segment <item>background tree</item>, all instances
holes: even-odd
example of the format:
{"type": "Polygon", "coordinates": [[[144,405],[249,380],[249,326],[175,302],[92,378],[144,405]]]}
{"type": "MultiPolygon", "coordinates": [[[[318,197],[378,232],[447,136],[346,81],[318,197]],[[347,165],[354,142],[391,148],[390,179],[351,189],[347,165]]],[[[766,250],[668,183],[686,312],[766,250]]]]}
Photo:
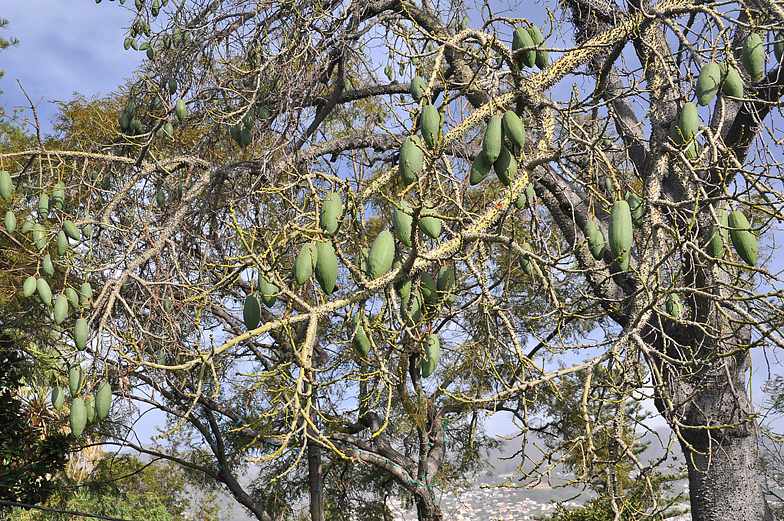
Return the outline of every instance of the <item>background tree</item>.
{"type": "MultiPolygon", "coordinates": [[[[98,378],[115,375],[118,394],[148,402],[199,432],[211,449],[209,461],[178,461],[229,487],[239,502],[265,521],[290,508],[274,488],[307,462],[312,517],[322,518],[323,458],[350,460],[382,471],[416,503],[420,519],[440,519],[434,491],[445,468],[465,468],[474,458],[477,410],[508,410],[527,428],[539,388],[581,374],[589,391],[594,367],[605,365],[616,377],[613,390],[620,405],[651,397],[679,440],[689,473],[693,519],[773,519],[758,478],[755,413],[746,393],[749,349],[765,344],[784,345],[777,331],[781,293],[757,256],[756,237],[765,237],[781,214],[781,178],[774,150],[781,75],[770,54],[780,56],[783,13],[776,3],[693,4],[686,0],[624,3],[570,0],[545,19],[525,20],[517,10],[496,13],[484,4],[469,20],[463,3],[386,0],[351,3],[196,1],[178,5],[137,1],[126,46],[145,51],[150,61],[130,88],[117,120],[97,113],[89,130],[102,129],[101,138],[63,138],[68,150],[38,150],[2,155],[21,187],[65,185],[63,208],[38,213],[52,240],[66,219],[93,226],[86,242],[62,252],[57,264],[66,275],[55,293],[89,280],[101,289],[77,311],[91,326],[85,354],[62,351],[66,360],[88,355],[98,378]],[[285,467],[260,494],[249,494],[236,478],[247,461],[273,461],[285,467]],[[508,120],[504,140],[499,116],[508,112],[531,122],[524,144],[508,120]],[[591,349],[595,355],[585,362],[561,367],[551,357],[591,349]],[[564,23],[572,26],[575,39],[546,54],[564,23]],[[591,80],[560,95],[558,87],[581,75],[591,80]],[[492,162],[500,182],[486,178],[492,162]],[[395,237],[388,231],[397,210],[395,237]]],[[[570,441],[586,449],[585,462],[600,459],[605,440],[636,460],[626,429],[593,430],[586,398],[582,399],[583,432],[570,441]]],[[[625,499],[609,480],[610,506],[617,514],[625,499]]],[[[641,476],[651,471],[648,463],[636,461],[641,476]]],[[[41,205],[34,191],[23,205],[41,205]]],[[[60,327],[75,327],[76,313],[60,327]]],[[[620,417],[635,407],[618,406],[620,417]]]]}
{"type": "Polygon", "coordinates": [[[0,441],[0,455],[0,499],[32,504],[44,501],[54,490],[54,475],[64,468],[69,446],[67,435],[51,424],[47,408],[37,396],[26,391],[35,379],[29,368],[30,362],[9,335],[5,335],[0,344],[0,441]]]}
{"type": "MultiPolygon", "coordinates": [[[[129,454],[119,454],[103,453],[97,445],[80,452],[79,457],[71,460],[67,471],[57,476],[56,491],[44,504],[48,507],[63,510],[75,511],[124,519],[147,519],[159,521],[194,518],[211,520],[218,519],[218,510],[214,494],[197,499],[187,487],[187,469],[176,464],[164,461],[143,461],[129,454]]],[[[17,521],[71,519],[71,515],[49,511],[16,509],[6,519],[17,521]]]]}
{"type": "MultiPolygon", "coordinates": [[[[18,39],[12,37],[10,40],[0,37],[0,51],[5,50],[11,46],[18,45],[19,42],[18,39]]],[[[8,19],[0,18],[0,28],[4,29],[8,27],[9,23],[8,19]]],[[[1,79],[6,71],[0,70],[0,77],[1,79]]],[[[1,89],[0,93],[2,93],[1,89]]]]}

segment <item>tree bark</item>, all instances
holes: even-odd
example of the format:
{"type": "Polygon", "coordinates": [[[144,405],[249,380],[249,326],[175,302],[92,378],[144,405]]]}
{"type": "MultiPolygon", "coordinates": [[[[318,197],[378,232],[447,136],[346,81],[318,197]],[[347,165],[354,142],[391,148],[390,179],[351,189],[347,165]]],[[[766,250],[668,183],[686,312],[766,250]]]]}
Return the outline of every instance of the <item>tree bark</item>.
{"type": "Polygon", "coordinates": [[[324,521],[323,477],[321,456],[319,448],[313,440],[308,439],[308,471],[309,479],[310,501],[311,521],[324,521]]]}
{"type": "MultiPolygon", "coordinates": [[[[664,385],[663,393],[657,397],[656,406],[677,433],[688,470],[692,519],[698,521],[774,520],[773,515],[765,499],[758,473],[757,431],[753,405],[746,394],[746,373],[749,368],[749,356],[744,348],[750,339],[747,327],[731,329],[721,338],[704,338],[692,328],[673,324],[665,330],[672,343],[664,346],[667,356],[686,361],[689,354],[708,359],[696,367],[688,364],[677,365],[662,361],[660,367],[664,385]]],[[[707,316],[703,323],[711,324],[711,317],[707,316]]],[[[661,349],[661,342],[655,342],[655,349],[661,349]]]]}
{"type": "Polygon", "coordinates": [[[748,434],[738,436],[735,429],[723,429],[718,435],[708,435],[703,431],[703,443],[707,448],[700,447],[701,454],[694,451],[682,441],[681,445],[688,464],[691,509],[693,521],[701,521],[774,520],[773,515],[764,497],[759,479],[755,437],[748,434]]]}

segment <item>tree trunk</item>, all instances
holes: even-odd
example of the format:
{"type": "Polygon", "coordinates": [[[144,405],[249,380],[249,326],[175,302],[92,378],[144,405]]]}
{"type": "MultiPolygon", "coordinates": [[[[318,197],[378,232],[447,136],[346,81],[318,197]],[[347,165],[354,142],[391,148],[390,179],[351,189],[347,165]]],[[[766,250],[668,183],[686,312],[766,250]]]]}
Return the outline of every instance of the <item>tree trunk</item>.
{"type": "Polygon", "coordinates": [[[320,450],[314,441],[308,439],[308,465],[309,481],[311,521],[324,521],[324,506],[322,474],[322,466],[320,450]]]}
{"type": "Polygon", "coordinates": [[[437,505],[430,501],[425,501],[417,500],[417,512],[419,521],[442,521],[443,517],[441,512],[437,505]]]}
{"type": "Polygon", "coordinates": [[[749,435],[735,436],[734,429],[726,429],[718,436],[714,435],[710,441],[707,435],[702,435],[706,444],[713,445],[707,449],[700,448],[700,452],[706,450],[707,454],[694,453],[683,441],[681,445],[687,462],[689,478],[691,508],[693,521],[724,521],[757,520],[772,521],[774,517],[763,495],[758,473],[755,437],[749,435]]]}
{"type": "Polygon", "coordinates": [[[677,366],[662,362],[660,367],[669,401],[660,398],[655,403],[673,429],[680,432],[680,443],[688,470],[692,521],[772,521],[774,517],[765,499],[759,477],[757,462],[757,430],[753,404],[749,401],[746,390],[746,372],[749,368],[749,357],[744,347],[748,345],[748,332],[742,329],[728,332],[722,339],[706,339],[688,328],[676,326],[667,332],[670,338],[682,337],[668,346],[667,354],[687,361],[687,354],[696,354],[702,365],[695,366],[687,364],[677,366]],[[712,359],[710,353],[735,353],[712,359]]]}

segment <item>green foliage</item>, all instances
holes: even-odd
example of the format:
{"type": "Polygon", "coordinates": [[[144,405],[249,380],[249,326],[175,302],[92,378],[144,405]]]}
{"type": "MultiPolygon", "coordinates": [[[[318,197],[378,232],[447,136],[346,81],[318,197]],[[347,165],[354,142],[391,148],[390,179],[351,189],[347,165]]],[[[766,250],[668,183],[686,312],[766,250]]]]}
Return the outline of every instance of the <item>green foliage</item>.
{"type": "MultiPolygon", "coordinates": [[[[82,459],[80,464],[91,470],[86,474],[82,471],[58,475],[56,494],[43,504],[50,507],[132,520],[171,521],[182,519],[184,513],[206,521],[217,521],[219,511],[212,495],[208,494],[199,501],[187,490],[188,480],[182,468],[171,462],[160,460],[145,462],[128,454],[94,453],[87,460],[82,459]]],[[[68,515],[43,511],[14,509],[7,521],[56,521],[70,519],[68,515]]]]}
{"type": "Polygon", "coordinates": [[[0,498],[15,501],[34,504],[45,501],[54,489],[53,475],[64,468],[69,447],[65,434],[47,424],[46,397],[30,395],[24,392],[24,387],[32,383],[33,375],[30,371],[30,360],[25,358],[16,342],[5,333],[0,340],[0,498]]]}
{"type": "MultiPolygon", "coordinates": [[[[8,47],[18,45],[19,41],[15,38],[12,37],[10,40],[0,37],[0,51],[7,49],[8,47]]],[[[9,20],[0,17],[0,29],[6,29],[9,24],[9,20]]],[[[4,111],[3,107],[0,107],[0,116],[4,115],[4,111]]],[[[2,78],[6,71],[0,70],[0,78],[2,78]]],[[[4,90],[0,89],[0,94],[2,94],[4,90]]]]}
{"type": "MultiPolygon", "coordinates": [[[[679,496],[657,505],[656,513],[650,514],[653,503],[650,498],[650,491],[643,486],[639,486],[627,499],[614,506],[610,499],[602,497],[591,499],[582,507],[574,508],[568,508],[558,504],[554,515],[540,518],[550,521],[638,521],[644,520],[661,521],[671,518],[684,512],[671,507],[683,498],[679,496]]],[[[657,493],[669,490],[674,478],[660,476],[655,482],[655,489],[657,493]]]]}

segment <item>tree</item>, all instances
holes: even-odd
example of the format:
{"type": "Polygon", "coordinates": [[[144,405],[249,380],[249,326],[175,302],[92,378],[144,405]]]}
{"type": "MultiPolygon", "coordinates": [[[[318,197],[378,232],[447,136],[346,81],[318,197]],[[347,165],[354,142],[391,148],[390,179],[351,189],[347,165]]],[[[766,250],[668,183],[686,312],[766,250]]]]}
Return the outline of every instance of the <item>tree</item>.
{"type": "MultiPolygon", "coordinates": [[[[19,42],[18,39],[12,37],[10,40],[0,37],[0,51],[4,50],[12,46],[18,45],[19,42]]],[[[2,18],[0,18],[0,28],[6,29],[9,24],[9,20],[2,18]]],[[[5,71],[0,70],[0,79],[4,75],[5,71]]]]}
{"type": "MultiPolygon", "coordinates": [[[[193,518],[213,520],[217,518],[218,511],[213,494],[197,501],[187,489],[187,470],[170,462],[152,461],[144,462],[128,454],[114,454],[102,453],[98,445],[80,452],[80,458],[72,460],[67,471],[57,477],[56,491],[46,503],[47,507],[126,519],[146,519],[162,521],[193,518]]],[[[17,521],[32,521],[40,519],[67,519],[72,516],[49,511],[16,509],[7,519],[17,521]]]]}
{"type": "MultiPolygon", "coordinates": [[[[538,388],[583,374],[586,397],[594,367],[605,365],[618,376],[614,389],[621,417],[628,403],[651,396],[679,440],[688,467],[693,519],[773,519],[758,479],[755,413],[746,392],[749,349],[784,344],[779,334],[781,293],[757,252],[757,237],[768,238],[781,212],[779,172],[772,143],[779,138],[775,115],[782,79],[770,53],[780,57],[783,13],[776,3],[694,4],[686,0],[626,3],[568,0],[546,19],[526,21],[520,9],[498,14],[485,5],[468,19],[463,3],[396,0],[351,2],[196,0],[180,5],[138,1],[126,46],[145,51],[150,61],[131,85],[117,121],[96,113],[89,129],[101,138],[62,140],[66,148],[0,155],[0,161],[15,161],[15,178],[25,187],[65,183],[66,202],[46,223],[52,233],[68,218],[93,226],[89,242],[61,254],[58,264],[68,276],[57,290],[89,280],[101,289],[79,313],[90,323],[89,355],[99,374],[112,374],[120,384],[116,393],[149,403],[194,429],[210,444],[210,460],[180,462],[229,487],[239,502],[264,521],[292,507],[278,487],[307,469],[312,518],[323,517],[324,458],[371,467],[415,501],[420,519],[441,519],[432,488],[453,469],[462,470],[476,459],[477,411],[510,411],[526,429],[538,388]],[[236,477],[248,460],[273,462],[273,479],[257,494],[249,494],[236,477]],[[549,355],[599,347],[601,352],[586,362],[554,369],[549,355]],[[530,123],[524,144],[508,115],[504,142],[498,115],[512,112],[530,123]],[[543,46],[557,44],[562,24],[570,24],[576,37],[548,55],[543,46]],[[378,80],[379,58],[391,83],[378,80]],[[492,162],[501,183],[486,178],[492,162]],[[388,231],[396,211],[396,238],[388,231]],[[557,86],[576,84],[562,96],[557,86]]],[[[571,441],[586,447],[586,462],[602,457],[592,440],[611,438],[615,447],[635,459],[624,429],[593,429],[583,398],[583,432],[571,441]]],[[[617,513],[623,498],[611,497],[610,506],[617,513]]],[[[650,471],[645,462],[635,462],[640,475],[650,471]]]]}
{"type": "MultiPolygon", "coordinates": [[[[672,493],[672,482],[685,478],[685,474],[666,469],[639,472],[638,466],[643,454],[653,442],[640,440],[648,431],[644,428],[646,417],[639,402],[625,400],[615,392],[624,376],[619,370],[607,370],[603,365],[592,368],[590,378],[585,371],[568,374],[553,391],[546,389],[538,395],[534,407],[542,410],[543,423],[530,426],[544,438],[548,456],[540,461],[545,462],[562,451],[566,453],[559,460],[597,495],[581,507],[572,510],[558,505],[558,512],[552,519],[567,521],[587,520],[636,519],[643,514],[655,519],[666,519],[674,516],[673,506],[682,503],[684,496],[672,493]],[[587,423],[593,432],[590,437],[583,436],[587,423]]],[[[659,464],[649,466],[655,470],[659,464]]],[[[539,465],[532,472],[539,470],[539,465]]]]}
{"type": "Polygon", "coordinates": [[[0,342],[0,441],[0,455],[0,498],[25,503],[35,503],[43,501],[51,494],[54,488],[53,476],[65,466],[68,447],[67,435],[51,427],[47,409],[36,396],[25,396],[24,389],[32,380],[28,361],[21,354],[22,350],[6,335],[0,342]]]}

